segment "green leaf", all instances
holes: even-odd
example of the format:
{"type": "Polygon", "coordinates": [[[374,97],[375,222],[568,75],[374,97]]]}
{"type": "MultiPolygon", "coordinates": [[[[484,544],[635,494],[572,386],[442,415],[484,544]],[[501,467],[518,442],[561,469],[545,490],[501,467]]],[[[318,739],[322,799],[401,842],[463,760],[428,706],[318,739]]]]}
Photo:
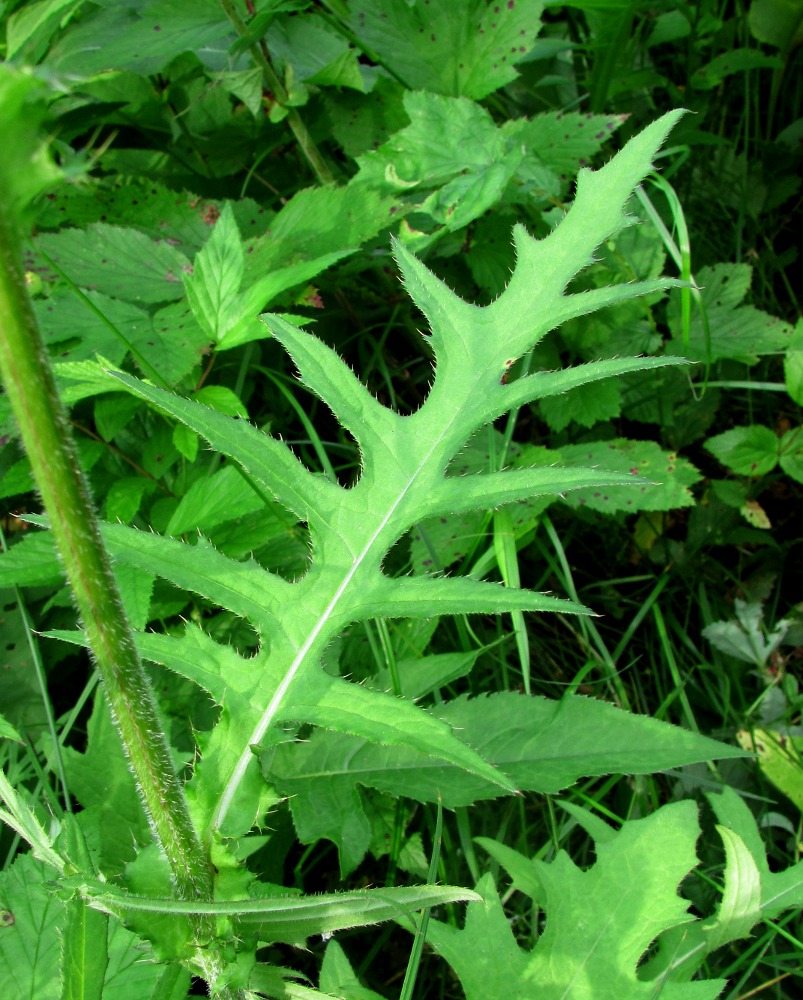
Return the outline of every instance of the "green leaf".
{"type": "MultiPolygon", "coordinates": [[[[460,699],[438,707],[437,714],[464,741],[508,777],[520,789],[554,794],[585,775],[615,773],[649,773],[720,755],[737,756],[740,751],[641,716],[626,714],[602,702],[572,695],[557,702],[505,692],[472,700],[460,699]]],[[[390,750],[347,737],[317,732],[305,743],[279,746],[268,754],[263,765],[272,783],[289,798],[300,840],[308,844],[323,836],[339,844],[344,872],[359,864],[368,844],[368,821],[361,803],[360,785],[456,809],[503,793],[501,787],[414,751],[390,750]]]]}
{"type": "Polygon", "coordinates": [[[754,307],[740,304],[750,288],[752,270],[749,265],[724,263],[702,268],[694,275],[701,289],[701,306],[707,312],[708,330],[704,324],[699,308],[693,311],[688,339],[683,336],[681,320],[681,295],[678,291],[671,294],[668,316],[673,335],[669,348],[693,361],[711,362],[726,358],[740,359],[752,365],[761,354],[783,354],[792,343],[793,329],[791,325],[754,307]]]}
{"type": "Polygon", "coordinates": [[[803,4],[798,0],[754,0],[748,12],[748,21],[751,32],[757,40],[774,46],[787,53],[800,43],[803,32],[803,4]]]}
{"type": "Polygon", "coordinates": [[[581,426],[589,428],[600,422],[614,419],[620,416],[622,407],[621,394],[621,385],[615,382],[607,381],[593,384],[542,400],[539,407],[542,415],[552,431],[559,432],[565,429],[573,420],[581,426]]]}
{"type": "Polygon", "coordinates": [[[723,80],[732,74],[752,69],[762,69],[769,68],[778,70],[783,68],[783,62],[776,56],[770,56],[756,49],[744,48],[733,48],[717,56],[705,65],[696,70],[689,78],[690,87],[700,90],[710,90],[721,84],[723,80]]]}
{"type": "Polygon", "coordinates": [[[524,145],[526,150],[524,164],[520,171],[520,176],[531,172],[535,163],[541,163],[560,178],[574,176],[581,167],[587,165],[611,136],[627,120],[625,115],[599,115],[575,112],[549,112],[537,115],[529,121],[523,120],[514,120],[504,123],[501,130],[506,137],[524,145]]]}
{"type": "Polygon", "coordinates": [[[242,319],[239,292],[244,272],[244,253],[238,228],[230,205],[226,204],[213,229],[212,234],[200,252],[196,256],[191,270],[184,272],[182,276],[187,297],[194,316],[202,328],[213,342],[220,343],[232,327],[242,319]]]}
{"type": "MultiPolygon", "coordinates": [[[[687,903],[678,896],[677,886],[695,864],[694,844],[698,833],[695,806],[687,802],[662,807],[654,816],[625,823],[617,833],[610,830],[596,838],[596,863],[583,871],[562,850],[551,864],[522,857],[515,868],[529,865],[542,891],[537,895],[546,912],[546,927],[529,953],[518,947],[490,882],[482,883],[486,904],[469,904],[465,930],[436,921],[429,922],[428,942],[454,967],[468,1000],[488,997],[488,983],[503,975],[498,994],[521,1000],[536,994],[545,1000],[571,996],[574,1000],[653,999],[657,993],[672,1000],[715,1000],[725,983],[713,979],[695,984],[694,990],[666,981],[642,981],[635,972],[644,953],[663,929],[688,923],[687,903]],[[638,878],[622,878],[622,872],[638,871],[638,878]]],[[[519,874],[518,882],[524,889],[525,881],[519,874]]]]}
{"type": "Polygon", "coordinates": [[[803,429],[797,427],[785,432],[779,443],[779,463],[784,472],[799,483],[803,483],[803,429]]]}
{"type": "Polygon", "coordinates": [[[705,448],[726,467],[739,474],[756,477],[767,475],[778,464],[779,452],[779,440],[771,429],[760,425],[752,425],[743,427],[737,427],[708,439],[705,443],[705,448]]]}
{"type": "MultiPolygon", "coordinates": [[[[693,505],[694,499],[689,487],[700,480],[701,475],[689,461],[672,452],[665,452],[654,441],[609,440],[562,447],[554,457],[569,466],[595,466],[599,484],[595,488],[573,491],[567,494],[565,502],[574,507],[583,507],[605,513],[616,511],[633,512],[639,510],[666,510],[693,505]],[[605,475],[615,473],[641,480],[630,485],[604,485],[605,475]]],[[[527,459],[529,452],[525,449],[522,454],[523,461],[527,459]]],[[[542,462],[546,456],[540,455],[542,462]]]]}
{"type": "Polygon", "coordinates": [[[65,907],[65,920],[62,935],[62,987],[61,1000],[103,1000],[105,978],[108,962],[107,940],[109,928],[109,919],[107,915],[91,910],[82,899],[77,897],[68,901],[65,907]]]}
{"type": "MultiPolygon", "coordinates": [[[[243,789],[257,787],[255,747],[269,747],[284,736],[277,724],[301,717],[331,727],[345,724],[350,732],[381,741],[383,725],[393,713],[394,700],[366,690],[352,696],[361,708],[344,721],[348,687],[323,680],[320,657],[331,640],[349,624],[371,617],[432,617],[436,615],[534,610],[584,611],[571,602],[476,580],[425,577],[392,579],[382,570],[386,553],[421,517],[548,493],[570,479],[541,469],[499,474],[467,484],[457,482],[446,471],[473,435],[512,407],[618,371],[675,362],[675,358],[592,365],[566,376],[540,372],[507,386],[502,377],[514,361],[563,321],[667,286],[661,279],[564,295],[564,290],[602,242],[630,222],[623,209],[679,113],[671,113],[639,135],[598,172],[581,171],[574,206],[545,240],[534,240],[519,226],[514,230],[517,263],[507,290],[485,309],[463,302],[398,242],[394,246],[407,290],[430,324],[429,345],[435,356],[434,384],[425,401],[411,417],[402,416],[379,403],[329,345],[277,316],[264,317],[274,337],[292,357],[307,388],[323,399],[360,446],[362,466],[358,483],[345,489],[305,468],[285,445],[249,425],[116,372],[112,374],[126,389],[177,419],[239,464],[257,487],[277,499],[308,525],[312,556],[306,573],[291,584],[253,563],[236,563],[201,540],[194,546],[109,525],[103,535],[118,558],[197,592],[253,622],[263,645],[254,661],[255,684],[244,716],[224,712],[189,788],[205,837],[220,829],[236,837],[237,823],[254,821],[243,789]],[[238,816],[234,828],[226,822],[231,810],[238,816]]],[[[512,783],[438,720],[403,709],[388,731],[395,742],[451,764],[456,763],[493,785],[509,789],[512,783]]]]}
{"type": "Polygon", "coordinates": [[[81,824],[91,850],[99,857],[104,871],[112,873],[121,871],[124,864],[133,857],[135,844],[148,841],[148,827],[131,773],[124,755],[119,735],[113,725],[108,707],[102,695],[98,691],[87,727],[88,744],[84,754],[69,746],[62,749],[68,784],[72,794],[83,807],[81,824]]]}
{"type": "Polygon", "coordinates": [[[19,223],[22,232],[26,229],[33,215],[31,204],[36,197],[56,184],[62,175],[52,161],[47,145],[39,135],[39,127],[44,119],[47,91],[44,85],[32,75],[3,64],[0,68],[0,130],[4,138],[4,154],[0,163],[0,186],[4,193],[4,206],[9,215],[10,226],[16,228],[19,223]]]}
{"type": "Polygon", "coordinates": [[[489,3],[484,0],[417,0],[402,4],[389,0],[363,0],[349,3],[351,11],[350,26],[361,43],[378,54],[385,65],[410,89],[480,99],[517,78],[515,65],[527,55],[540,28],[540,16],[543,6],[540,0],[519,0],[515,3],[489,3]]]}
{"type": "Polygon", "coordinates": [[[703,923],[702,929],[707,938],[707,950],[713,950],[731,941],[749,936],[752,929],[761,918],[760,901],[761,894],[760,875],[753,857],[739,836],[727,827],[717,826],[718,831],[723,840],[726,856],[724,893],[715,917],[703,923]]]}
{"type": "Polygon", "coordinates": [[[234,38],[233,30],[217,0],[198,0],[189,8],[179,0],[158,0],[144,4],[100,6],[72,26],[50,53],[50,61],[59,72],[86,78],[106,71],[111,67],[128,69],[144,75],[156,74],[176,57],[186,52],[192,52],[206,64],[218,69],[226,65],[228,50],[234,38]]]}
{"type": "Polygon", "coordinates": [[[46,883],[54,878],[54,870],[28,855],[20,855],[8,870],[0,872],[0,980],[15,1000],[53,1000],[60,995],[60,954],[59,928],[63,918],[64,904],[47,887],[46,883]]]}
{"type": "Polygon", "coordinates": [[[328,934],[344,929],[369,925],[401,917],[419,910],[458,901],[477,899],[476,893],[464,888],[431,885],[359,890],[343,893],[301,897],[285,895],[217,902],[188,902],[167,898],[159,899],[122,892],[106,884],[78,876],[63,880],[64,887],[73,887],[81,892],[90,904],[115,914],[146,913],[180,917],[196,914],[230,918],[236,926],[244,929],[255,928],[261,941],[302,944],[313,935],[328,934]]]}
{"type": "Polygon", "coordinates": [[[17,10],[9,17],[7,27],[7,38],[6,59],[10,60],[20,50],[24,47],[38,46],[47,41],[58,28],[60,23],[68,18],[71,13],[81,6],[84,0],[40,0],[17,10]]]}

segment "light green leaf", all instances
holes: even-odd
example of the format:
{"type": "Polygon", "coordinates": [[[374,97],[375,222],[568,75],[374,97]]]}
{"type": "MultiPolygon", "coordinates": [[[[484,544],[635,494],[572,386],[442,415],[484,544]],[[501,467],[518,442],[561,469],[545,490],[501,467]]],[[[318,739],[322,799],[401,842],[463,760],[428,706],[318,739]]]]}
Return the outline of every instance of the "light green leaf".
{"type": "Polygon", "coordinates": [[[350,25],[360,42],[380,55],[384,64],[400,77],[408,88],[480,100],[516,78],[515,64],[527,55],[540,28],[540,16],[543,6],[540,0],[520,0],[512,6],[508,3],[491,4],[481,0],[415,0],[409,3],[397,3],[393,0],[363,0],[358,4],[353,4],[350,25]]]}
{"type": "Polygon", "coordinates": [[[707,950],[713,950],[729,942],[749,936],[752,929],[761,918],[761,876],[751,854],[737,833],[724,826],[717,826],[725,847],[726,859],[724,892],[715,917],[703,923],[702,929],[707,938],[707,950]]]}
{"type": "Polygon", "coordinates": [[[182,274],[184,286],[193,315],[212,341],[220,343],[229,331],[241,318],[239,292],[244,272],[244,253],[239,231],[231,206],[227,202],[214,227],[211,236],[194,260],[192,268],[182,274]]]}
{"type": "Polygon", "coordinates": [[[319,985],[323,992],[333,996],[341,996],[346,997],[350,1000],[385,1000],[380,995],[362,985],[359,980],[337,939],[333,939],[327,944],[321,967],[319,985]]]}
{"type": "Polygon", "coordinates": [[[693,309],[688,340],[683,337],[681,321],[681,296],[679,292],[671,293],[668,317],[673,334],[669,349],[694,361],[711,362],[726,358],[740,359],[752,365],[763,354],[783,354],[791,346],[793,329],[791,325],[752,306],[740,305],[750,288],[752,270],[748,264],[723,263],[701,269],[694,276],[701,289],[702,307],[706,310],[708,321],[707,331],[699,309],[693,309]]]}
{"type": "Polygon", "coordinates": [[[47,887],[46,883],[54,878],[55,871],[29,855],[20,855],[9,869],[0,873],[0,979],[13,1000],[53,1000],[60,995],[60,952],[59,927],[63,918],[64,904],[47,887]]]}
{"type": "MultiPolygon", "coordinates": [[[[599,485],[594,488],[569,492],[564,500],[572,507],[580,506],[606,513],[617,511],[632,512],[640,510],[666,510],[693,505],[694,499],[689,487],[700,480],[701,475],[689,461],[672,452],[665,452],[655,442],[616,439],[586,444],[565,446],[555,456],[563,465],[583,467],[595,466],[601,484],[607,472],[640,479],[631,485],[599,485]]],[[[527,459],[528,451],[522,453],[523,460],[527,459]]]]}
{"type": "Polygon", "coordinates": [[[190,267],[190,261],[168,242],[154,242],[137,229],[112,226],[99,222],[82,229],[68,229],[57,233],[40,235],[36,241],[75,284],[130,303],[146,306],[178,300],[183,296],[182,276],[190,267]]]}
{"type": "MultiPolygon", "coordinates": [[[[277,316],[267,318],[273,334],[295,361],[305,384],[324,400],[361,446],[362,466],[358,483],[346,489],[305,469],[285,445],[247,424],[118,373],[112,373],[126,389],[175,417],[242,466],[257,488],[276,498],[308,525],[312,558],[305,574],[291,584],[253,563],[236,563],[201,541],[193,546],[116,526],[107,526],[104,536],[118,558],[203,594],[254,624],[264,645],[255,659],[259,674],[245,718],[224,711],[189,788],[205,838],[220,829],[236,837],[238,823],[254,821],[242,790],[259,779],[253,747],[270,747],[284,735],[278,723],[303,717],[335,727],[348,701],[341,680],[323,687],[320,659],[329,642],[348,624],[370,617],[431,617],[448,614],[551,610],[579,613],[585,609],[568,601],[475,580],[429,577],[392,579],[382,571],[386,552],[425,515],[482,505],[481,486],[488,487],[483,503],[508,502],[589,479],[556,476],[553,470],[518,470],[508,486],[496,478],[460,491],[446,471],[476,431],[517,405],[611,373],[656,365],[651,359],[589,366],[568,378],[543,372],[507,386],[501,378],[513,362],[562,321],[667,286],[662,279],[565,295],[563,291],[603,241],[629,223],[624,207],[679,113],[671,113],[639,135],[598,172],[580,172],[575,203],[549,237],[537,242],[518,226],[513,233],[518,257],[508,289],[485,309],[462,301],[397,241],[394,246],[407,290],[430,324],[429,343],[436,359],[433,386],[423,405],[409,417],[380,405],[329,346],[277,316]],[[330,713],[327,698],[344,696],[330,713]],[[233,826],[226,822],[232,810],[238,816],[233,826]]],[[[391,732],[394,741],[449,765],[460,759],[468,774],[482,774],[490,787],[510,788],[510,780],[435,720],[403,711],[391,732]]],[[[349,730],[377,741],[393,700],[365,689],[352,697],[361,707],[348,722],[349,730]]],[[[303,216],[317,198],[301,199],[292,211],[303,216]]],[[[340,199],[327,190],[318,201],[343,209],[340,199]]],[[[271,239],[281,244],[274,224],[271,239]]]]}
{"type": "Polygon", "coordinates": [[[107,915],[90,909],[81,898],[76,897],[66,902],[61,953],[62,989],[61,1000],[104,1000],[104,984],[108,961],[108,945],[109,919],[107,915]]]}
{"type": "Polygon", "coordinates": [[[45,103],[48,93],[43,83],[31,74],[11,68],[4,63],[0,68],[0,131],[4,138],[4,155],[0,164],[0,188],[3,192],[5,210],[9,215],[9,223],[13,228],[20,224],[23,233],[32,219],[31,203],[42,192],[56,185],[62,175],[53,162],[46,142],[39,136],[38,129],[45,116],[45,103]]]}
{"type": "Polygon", "coordinates": [[[303,897],[283,895],[218,902],[188,902],[167,898],[153,898],[120,891],[107,884],[77,876],[63,880],[64,885],[80,891],[90,904],[100,909],[117,914],[134,913],[148,913],[179,917],[194,914],[227,917],[243,928],[255,928],[262,942],[278,941],[303,944],[308,937],[400,918],[419,910],[453,902],[477,899],[477,894],[468,889],[435,885],[358,890],[336,894],[324,894],[303,897]]]}
{"type": "MultiPolygon", "coordinates": [[[[459,699],[439,707],[436,714],[453,728],[458,737],[511,779],[518,789],[556,793],[584,775],[614,773],[647,773],[717,756],[738,756],[741,751],[640,716],[625,714],[605,703],[577,696],[553,702],[543,698],[503,693],[472,700],[459,699]]],[[[367,827],[359,792],[360,785],[426,802],[441,802],[450,809],[504,794],[501,788],[420,753],[387,749],[347,737],[317,732],[305,744],[285,744],[270,752],[264,763],[270,781],[288,797],[300,838],[307,843],[324,836],[336,842],[341,850],[341,864],[346,871],[358,864],[368,844],[367,827]]]]}
{"type": "Polygon", "coordinates": [[[779,454],[779,440],[771,429],[760,425],[751,425],[743,427],[737,427],[708,439],[705,443],[705,448],[725,466],[738,474],[756,477],[767,475],[777,465],[779,454]]]}
{"type": "Polygon", "coordinates": [[[26,45],[40,45],[48,40],[58,28],[60,23],[66,22],[72,13],[83,4],[84,0],[41,0],[18,9],[9,17],[7,26],[6,59],[11,60],[16,53],[26,45]]]}
{"type": "Polygon", "coordinates": [[[677,886],[696,863],[694,848],[697,831],[694,804],[686,802],[662,807],[654,816],[625,823],[617,833],[597,839],[595,864],[583,871],[562,850],[551,864],[521,858],[516,866],[518,885],[528,884],[518,869],[529,864],[539,891],[536,897],[546,910],[546,927],[530,952],[518,948],[490,883],[482,883],[486,904],[469,904],[465,931],[437,921],[429,922],[428,942],[449,962],[461,980],[467,1000],[486,998],[488,978],[493,982],[498,968],[515,970],[499,986],[511,1000],[524,1000],[535,993],[544,1000],[557,1000],[571,996],[573,1000],[651,1000],[658,994],[671,1000],[714,1000],[725,983],[711,980],[688,985],[662,981],[644,981],[635,974],[642,955],[664,929],[689,922],[685,901],[677,894],[677,886]],[[638,877],[622,878],[622,872],[638,872],[638,877]]]}
{"type": "Polygon", "coordinates": [[[19,743],[24,743],[23,739],[14,726],[9,723],[1,714],[0,717],[0,738],[13,740],[19,743]]]}
{"type": "Polygon", "coordinates": [[[796,427],[784,433],[779,445],[779,460],[781,468],[791,477],[799,483],[803,483],[803,429],[796,427]]]}

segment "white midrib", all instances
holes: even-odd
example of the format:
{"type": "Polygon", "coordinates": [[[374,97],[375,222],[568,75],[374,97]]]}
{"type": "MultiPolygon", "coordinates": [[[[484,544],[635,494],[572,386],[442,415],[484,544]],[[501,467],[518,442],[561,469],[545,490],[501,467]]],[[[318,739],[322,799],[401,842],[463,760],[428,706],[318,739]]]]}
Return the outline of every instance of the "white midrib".
{"type": "Polygon", "coordinates": [[[251,734],[217,803],[209,829],[212,834],[221,827],[228,813],[238,788],[253,757],[251,747],[259,744],[265,734],[274,721],[282,705],[286,694],[302,667],[309,652],[327,625],[352,580],[371,552],[375,543],[398,507],[407,496],[426,465],[462,411],[462,406],[433,442],[407,483],[394,501],[378,526],[352,564],[323,613],[300,648],[251,734]]]}

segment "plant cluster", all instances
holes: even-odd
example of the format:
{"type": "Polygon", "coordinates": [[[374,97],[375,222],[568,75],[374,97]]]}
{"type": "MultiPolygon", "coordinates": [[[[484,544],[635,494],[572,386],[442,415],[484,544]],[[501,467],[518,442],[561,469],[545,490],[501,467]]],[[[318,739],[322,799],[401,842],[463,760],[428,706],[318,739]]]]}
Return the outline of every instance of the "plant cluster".
{"type": "Polygon", "coordinates": [[[800,179],[799,0],[631,4],[505,0],[39,0],[2,6],[6,58],[1,68],[0,471],[4,669],[1,673],[0,984],[24,1000],[136,1000],[431,997],[612,999],[793,996],[800,984],[803,798],[800,581],[794,572],[803,466],[803,333],[791,279],[800,179]]]}

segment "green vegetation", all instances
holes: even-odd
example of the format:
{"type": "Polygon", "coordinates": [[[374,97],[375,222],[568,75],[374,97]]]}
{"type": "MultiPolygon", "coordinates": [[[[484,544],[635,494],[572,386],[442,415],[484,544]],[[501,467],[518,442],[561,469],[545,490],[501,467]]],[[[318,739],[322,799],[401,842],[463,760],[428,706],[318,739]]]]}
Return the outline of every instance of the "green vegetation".
{"type": "Polygon", "coordinates": [[[0,5],[6,47],[0,71],[0,319],[3,668],[0,672],[0,987],[16,1000],[288,999],[701,1000],[798,996],[803,945],[803,696],[796,676],[803,640],[799,513],[803,474],[803,332],[793,282],[800,214],[801,1],[612,3],[547,6],[536,0],[41,0],[0,5]]]}

